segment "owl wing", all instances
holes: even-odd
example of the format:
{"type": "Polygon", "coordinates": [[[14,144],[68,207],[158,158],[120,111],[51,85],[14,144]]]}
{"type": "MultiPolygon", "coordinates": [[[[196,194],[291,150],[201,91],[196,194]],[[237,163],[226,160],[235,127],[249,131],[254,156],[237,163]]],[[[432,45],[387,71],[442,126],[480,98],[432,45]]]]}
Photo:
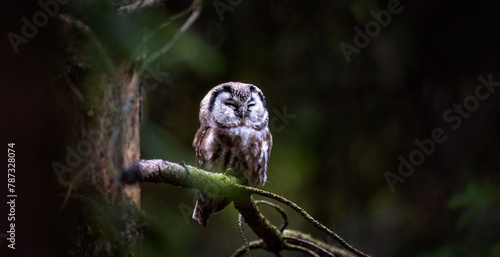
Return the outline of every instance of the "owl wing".
{"type": "MultiPolygon", "coordinates": [[[[266,165],[268,161],[271,154],[271,150],[273,145],[273,140],[272,135],[269,128],[267,126],[266,131],[267,135],[268,133],[268,137],[266,139],[267,143],[268,143],[267,154],[266,165]]],[[[266,166],[266,170],[267,172],[267,168],[266,166]]]]}
{"type": "MultiPolygon", "coordinates": [[[[194,211],[193,212],[192,218],[205,227],[209,218],[226,207],[231,201],[221,196],[201,190],[200,189],[194,211]]],[[[198,165],[203,168],[211,168],[212,164],[210,159],[213,155],[213,149],[209,148],[213,145],[213,135],[217,130],[213,128],[205,126],[203,126],[198,129],[193,142],[193,147],[195,151],[198,165]]]]}
{"type": "Polygon", "coordinates": [[[205,137],[207,133],[211,128],[207,126],[201,126],[195,135],[193,142],[193,147],[195,151],[196,157],[196,162],[197,160],[199,166],[202,167],[207,160],[205,154],[203,154],[202,145],[205,137]]]}
{"type": "Polygon", "coordinates": [[[250,168],[243,173],[249,182],[249,185],[260,188],[263,187],[267,180],[267,172],[268,166],[267,164],[270,156],[273,143],[271,134],[269,128],[264,128],[261,132],[262,137],[258,145],[257,152],[254,159],[249,166],[250,168]]]}

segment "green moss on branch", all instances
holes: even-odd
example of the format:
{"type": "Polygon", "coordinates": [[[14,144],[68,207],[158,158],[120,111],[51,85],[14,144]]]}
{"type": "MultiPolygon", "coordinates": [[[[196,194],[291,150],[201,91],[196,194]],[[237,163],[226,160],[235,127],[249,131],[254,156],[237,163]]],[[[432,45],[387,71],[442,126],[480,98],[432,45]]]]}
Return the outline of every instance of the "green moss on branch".
{"type": "MultiPolygon", "coordinates": [[[[369,256],[351,246],[335,233],[315,219],[304,210],[296,204],[281,196],[267,191],[243,185],[239,179],[230,175],[210,172],[184,164],[178,164],[163,160],[141,160],[122,173],[121,181],[125,183],[145,182],[162,183],[168,183],[179,187],[190,188],[195,188],[227,197],[233,200],[235,206],[256,235],[260,237],[262,241],[251,243],[252,248],[262,248],[274,253],[278,256],[280,251],[286,249],[306,252],[313,256],[333,256],[352,257],[351,253],[327,244],[308,235],[297,231],[289,230],[280,231],[268,220],[261,213],[251,195],[256,194],[276,200],[285,204],[293,209],[318,228],[329,235],[347,249],[357,256],[369,256]]],[[[232,256],[238,256],[242,255],[241,248],[232,256]]]]}

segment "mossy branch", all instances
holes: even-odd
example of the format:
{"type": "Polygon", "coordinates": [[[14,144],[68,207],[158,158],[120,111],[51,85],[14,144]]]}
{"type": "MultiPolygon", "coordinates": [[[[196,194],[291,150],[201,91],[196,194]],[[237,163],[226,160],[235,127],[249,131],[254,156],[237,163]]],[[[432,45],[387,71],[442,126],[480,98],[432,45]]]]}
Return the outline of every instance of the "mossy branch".
{"type": "MultiPolygon", "coordinates": [[[[276,200],[288,206],[300,214],[319,229],[326,233],[348,250],[358,256],[368,256],[350,245],[338,235],[315,219],[298,205],[283,197],[267,191],[243,185],[238,178],[226,174],[209,172],[189,165],[173,163],[165,160],[141,160],[122,173],[121,182],[128,183],[143,182],[166,183],[185,188],[194,188],[225,196],[233,200],[235,206],[256,235],[263,239],[249,243],[248,248],[253,249],[264,249],[274,253],[278,257],[280,251],[285,249],[305,252],[312,256],[354,256],[348,252],[323,242],[301,232],[285,229],[287,222],[278,230],[269,220],[264,217],[257,206],[258,202],[254,201],[251,195],[256,194],[276,200]]],[[[242,246],[232,256],[240,256],[245,253],[246,247],[242,246]]],[[[280,207],[272,206],[280,212],[286,221],[286,216],[280,207]]]]}

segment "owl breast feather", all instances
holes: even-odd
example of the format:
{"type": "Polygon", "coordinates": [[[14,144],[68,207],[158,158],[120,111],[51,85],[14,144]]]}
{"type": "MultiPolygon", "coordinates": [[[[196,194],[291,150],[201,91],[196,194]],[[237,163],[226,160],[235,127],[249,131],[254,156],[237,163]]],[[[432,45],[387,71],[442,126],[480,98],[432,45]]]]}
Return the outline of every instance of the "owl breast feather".
{"type": "Polygon", "coordinates": [[[198,147],[197,156],[203,163],[206,168],[214,172],[229,172],[234,175],[245,177],[250,186],[261,187],[265,184],[267,177],[267,163],[272,143],[271,135],[268,128],[260,130],[256,130],[246,127],[236,127],[234,128],[208,128],[204,134],[203,138],[198,147]]]}

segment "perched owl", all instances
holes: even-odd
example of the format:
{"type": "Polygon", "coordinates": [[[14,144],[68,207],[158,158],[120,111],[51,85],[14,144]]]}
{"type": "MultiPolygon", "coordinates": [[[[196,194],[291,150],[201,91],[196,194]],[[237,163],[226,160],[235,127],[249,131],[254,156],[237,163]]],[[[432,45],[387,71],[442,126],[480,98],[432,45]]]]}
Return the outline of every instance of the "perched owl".
{"type": "MultiPolygon", "coordinates": [[[[266,106],[265,98],[261,90],[254,85],[236,82],[227,82],[219,85],[211,89],[201,102],[200,107],[199,118],[201,125],[194,138],[193,145],[198,163],[203,168],[213,172],[222,172],[241,177],[246,179],[248,185],[255,187],[263,187],[267,178],[267,165],[272,145],[272,137],[268,125],[269,116],[266,106]]],[[[192,218],[205,226],[210,216],[225,208],[231,202],[221,196],[200,190],[192,218]]]]}

